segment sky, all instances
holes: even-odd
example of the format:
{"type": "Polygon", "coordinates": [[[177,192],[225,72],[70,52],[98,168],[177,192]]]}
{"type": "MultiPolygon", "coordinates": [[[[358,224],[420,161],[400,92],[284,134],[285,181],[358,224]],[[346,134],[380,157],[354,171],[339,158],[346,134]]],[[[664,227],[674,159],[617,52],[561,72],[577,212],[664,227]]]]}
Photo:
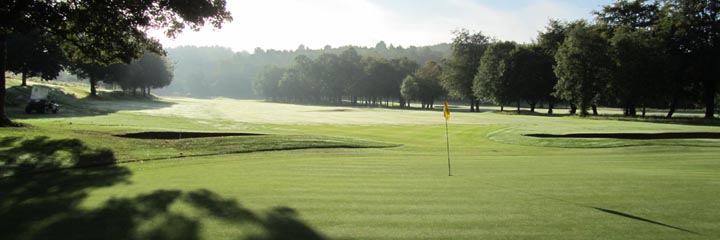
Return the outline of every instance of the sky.
{"type": "Polygon", "coordinates": [[[220,30],[207,26],[198,32],[186,30],[174,39],[169,39],[158,31],[149,34],[158,38],[165,48],[185,45],[229,47],[235,51],[246,51],[251,52],[256,48],[283,50],[295,50],[302,44],[312,49],[318,49],[328,45],[335,47],[350,45],[371,47],[380,41],[397,46],[424,46],[452,41],[452,31],[462,28],[480,32],[499,40],[507,40],[519,42],[531,42],[540,30],[544,29],[549,19],[572,20],[593,18],[591,12],[613,2],[612,0],[399,0],[227,0],[227,7],[235,20],[224,24],[220,30]]]}

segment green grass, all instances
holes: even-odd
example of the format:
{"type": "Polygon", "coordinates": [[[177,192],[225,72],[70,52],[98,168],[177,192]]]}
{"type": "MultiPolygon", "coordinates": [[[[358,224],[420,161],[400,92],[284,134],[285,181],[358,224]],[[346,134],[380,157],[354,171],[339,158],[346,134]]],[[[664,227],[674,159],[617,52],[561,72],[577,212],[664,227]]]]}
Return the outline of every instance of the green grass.
{"type": "MultiPolygon", "coordinates": [[[[13,115],[29,128],[0,130],[0,155],[25,160],[25,165],[2,165],[0,169],[20,169],[20,174],[0,179],[0,239],[72,238],[115,239],[179,238],[194,239],[520,239],[720,239],[720,139],[673,139],[649,140],[603,139],[541,139],[522,136],[527,133],[720,132],[719,127],[683,124],[498,114],[453,112],[449,127],[453,176],[448,178],[444,122],[439,111],[420,111],[300,106],[225,99],[204,100],[165,98],[161,104],[145,101],[125,101],[106,103],[115,110],[79,114],[68,112],[50,118],[13,115]],[[142,131],[173,131],[250,132],[270,135],[177,140],[144,140],[117,138],[113,134],[142,131]],[[161,161],[141,161],[98,167],[83,168],[88,160],[108,158],[109,151],[114,161],[167,158],[161,161]],[[40,174],[36,171],[63,168],[40,174]]],[[[105,102],[83,103],[102,110],[105,102]]]]}

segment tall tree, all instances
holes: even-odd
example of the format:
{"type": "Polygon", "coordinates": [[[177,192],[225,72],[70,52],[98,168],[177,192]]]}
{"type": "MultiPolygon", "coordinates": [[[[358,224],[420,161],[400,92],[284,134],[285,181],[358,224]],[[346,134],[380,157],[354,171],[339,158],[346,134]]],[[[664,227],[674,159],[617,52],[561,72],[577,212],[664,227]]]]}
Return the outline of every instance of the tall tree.
{"type": "Polygon", "coordinates": [[[90,96],[97,96],[97,86],[101,80],[102,81],[111,82],[120,81],[119,78],[123,78],[122,74],[126,73],[125,66],[118,66],[119,64],[108,65],[104,65],[96,63],[89,63],[75,62],[70,64],[69,71],[80,78],[84,79],[88,79],[90,84],[90,96]],[[122,69],[118,70],[119,67],[122,67],[122,69]]]}
{"type": "Polygon", "coordinates": [[[412,75],[408,75],[403,82],[403,88],[400,89],[402,93],[404,89],[403,97],[409,100],[411,99],[420,101],[423,109],[424,108],[432,109],[436,99],[445,94],[444,90],[440,84],[443,70],[441,66],[434,61],[430,61],[415,71],[412,75]],[[409,95],[411,98],[404,97],[409,95]]]}
{"type": "Polygon", "coordinates": [[[510,54],[508,66],[508,75],[511,91],[516,91],[515,96],[519,99],[524,99],[530,107],[530,111],[534,113],[537,102],[550,98],[553,88],[557,82],[557,79],[553,72],[552,65],[553,61],[544,52],[541,48],[534,44],[529,45],[518,45],[510,54]]]}
{"type": "Polygon", "coordinates": [[[634,1],[618,1],[613,4],[603,7],[602,11],[595,12],[598,21],[603,27],[604,33],[610,40],[611,45],[610,52],[615,65],[614,73],[609,83],[610,90],[608,94],[624,108],[624,114],[628,116],[636,116],[636,106],[644,107],[658,100],[653,97],[664,93],[660,92],[660,86],[666,81],[659,81],[666,76],[665,56],[660,39],[654,31],[657,24],[659,7],[658,2],[652,2],[644,0],[636,0],[634,1]]]}
{"type": "Polygon", "coordinates": [[[169,64],[166,57],[152,52],[146,52],[140,59],[134,60],[123,70],[127,71],[124,74],[116,72],[112,74],[122,74],[121,78],[118,82],[123,89],[135,93],[137,88],[141,90],[143,95],[150,95],[150,89],[163,87],[169,85],[173,78],[173,66],[169,64]]]}
{"type": "Polygon", "coordinates": [[[489,46],[483,55],[473,82],[473,92],[475,97],[486,101],[490,101],[502,106],[518,99],[518,95],[511,82],[510,73],[513,69],[510,69],[510,57],[511,53],[517,46],[517,43],[506,41],[493,43],[489,46]]]}
{"type": "Polygon", "coordinates": [[[350,96],[352,104],[357,104],[358,100],[358,97],[362,95],[362,88],[363,90],[362,81],[366,79],[362,58],[355,48],[348,48],[340,54],[341,63],[339,67],[340,77],[344,78],[347,85],[344,91],[350,96]]]}
{"type": "MultiPolygon", "coordinates": [[[[557,52],[558,48],[562,45],[565,40],[567,33],[570,28],[570,23],[564,22],[557,20],[551,19],[545,29],[545,31],[539,33],[537,39],[537,45],[541,52],[543,53],[545,60],[540,62],[545,64],[544,69],[552,70],[556,64],[554,56],[557,52]]],[[[548,106],[548,114],[553,114],[553,110],[556,99],[552,94],[548,94],[547,98],[548,106]]],[[[547,83],[550,87],[549,92],[552,93],[552,89],[556,84],[558,80],[554,73],[553,73],[551,78],[547,79],[547,83]]],[[[570,111],[574,114],[574,110],[570,111]]]]}
{"type": "Polygon", "coordinates": [[[66,63],[65,56],[62,50],[58,45],[56,41],[52,40],[47,34],[44,34],[38,30],[33,30],[26,33],[14,33],[8,36],[7,45],[7,69],[13,73],[22,75],[22,86],[27,86],[27,77],[40,77],[45,80],[50,80],[55,79],[64,68],[64,64],[66,63]]]}
{"type": "Polygon", "coordinates": [[[264,70],[258,74],[258,76],[253,82],[253,87],[256,94],[264,96],[267,100],[274,101],[278,101],[280,97],[279,88],[279,83],[285,73],[285,69],[272,65],[270,66],[266,66],[264,70]]]}
{"type": "Polygon", "coordinates": [[[587,22],[581,20],[573,24],[573,26],[568,33],[567,38],[559,48],[555,56],[556,64],[555,73],[559,80],[555,88],[555,95],[560,98],[571,102],[579,106],[582,116],[588,116],[588,109],[592,104],[594,114],[597,114],[595,105],[601,94],[606,88],[607,81],[610,76],[611,72],[612,61],[608,54],[609,43],[594,26],[590,26],[587,22]]]}
{"type": "MultiPolygon", "coordinates": [[[[407,100],[407,105],[409,106],[412,101],[421,99],[420,88],[420,84],[416,78],[412,75],[408,75],[403,80],[401,87],[401,96],[407,100]]],[[[422,107],[423,108],[425,108],[425,102],[421,101],[422,107]]]]}
{"type": "Polygon", "coordinates": [[[448,91],[451,96],[470,101],[471,105],[471,111],[479,111],[479,100],[473,94],[473,80],[480,64],[480,60],[487,48],[490,38],[482,34],[482,32],[472,33],[465,29],[454,31],[454,38],[451,47],[451,55],[447,60],[448,67],[444,75],[442,83],[443,87],[448,91]]]}
{"type": "Polygon", "coordinates": [[[167,36],[174,37],[187,27],[197,31],[207,22],[218,28],[226,21],[232,20],[230,13],[225,10],[225,0],[204,0],[170,1],[157,0],[139,1],[22,1],[11,0],[0,2],[0,75],[0,126],[13,125],[5,113],[6,81],[5,75],[6,67],[6,43],[8,35],[19,32],[21,33],[36,29],[49,34],[58,41],[71,60],[108,65],[117,62],[129,63],[133,58],[138,58],[146,48],[159,52],[161,48],[157,40],[148,37],[145,31],[149,29],[164,29],[167,36]]]}
{"type": "Polygon", "coordinates": [[[406,100],[402,96],[400,92],[402,83],[404,78],[418,69],[418,63],[406,57],[403,58],[393,59],[390,62],[393,69],[389,77],[390,81],[390,87],[392,88],[387,89],[388,93],[386,94],[390,97],[398,99],[400,106],[406,106],[406,100]]]}
{"type": "Polygon", "coordinates": [[[705,107],[705,118],[713,118],[715,111],[715,99],[720,87],[719,79],[720,69],[720,2],[716,0],[666,0],[660,11],[658,31],[668,38],[670,53],[679,59],[685,59],[685,71],[688,77],[699,86],[702,93],[701,102],[705,107]]]}

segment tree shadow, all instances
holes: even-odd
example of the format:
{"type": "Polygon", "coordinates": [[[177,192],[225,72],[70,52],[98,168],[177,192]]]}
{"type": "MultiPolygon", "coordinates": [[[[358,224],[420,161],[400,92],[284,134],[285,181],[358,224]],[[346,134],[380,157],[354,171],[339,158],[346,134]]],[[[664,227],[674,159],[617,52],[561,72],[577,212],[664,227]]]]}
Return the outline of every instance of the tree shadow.
{"type": "Polygon", "coordinates": [[[594,207],[588,207],[610,214],[623,217],[630,219],[644,222],[654,224],[660,226],[669,228],[681,231],[698,235],[702,235],[702,234],[686,229],[679,227],[670,225],[652,220],[629,214],[609,209],[594,207]]]}
{"type": "Polygon", "coordinates": [[[645,140],[670,139],[720,139],[720,132],[666,132],[662,133],[585,133],[563,134],[524,134],[524,136],[540,138],[601,138],[622,139],[645,140]]]}
{"type": "Polygon", "coordinates": [[[80,117],[106,115],[121,111],[131,111],[157,109],[173,106],[176,103],[162,101],[152,97],[137,97],[118,92],[100,92],[98,97],[91,97],[79,98],[74,94],[65,92],[57,88],[52,88],[48,97],[60,105],[60,111],[56,114],[45,114],[33,113],[29,114],[25,112],[25,107],[30,98],[31,86],[15,86],[7,89],[8,93],[8,99],[12,99],[6,110],[8,116],[12,119],[37,119],[71,117],[80,117]]]}
{"type": "Polygon", "coordinates": [[[256,212],[242,206],[235,199],[225,198],[214,192],[203,189],[186,192],[179,190],[159,190],[130,197],[114,197],[93,208],[82,207],[81,203],[87,199],[89,192],[101,188],[130,183],[129,178],[132,173],[124,166],[116,164],[114,154],[110,149],[95,149],[76,139],[53,140],[46,137],[38,137],[26,140],[16,137],[0,137],[0,169],[7,174],[0,179],[0,239],[201,239],[202,219],[210,218],[222,221],[239,228],[249,225],[263,230],[260,234],[242,233],[236,238],[253,239],[326,239],[321,234],[302,221],[293,208],[279,207],[266,212],[256,212]],[[190,208],[191,211],[172,210],[176,204],[190,208]]]}

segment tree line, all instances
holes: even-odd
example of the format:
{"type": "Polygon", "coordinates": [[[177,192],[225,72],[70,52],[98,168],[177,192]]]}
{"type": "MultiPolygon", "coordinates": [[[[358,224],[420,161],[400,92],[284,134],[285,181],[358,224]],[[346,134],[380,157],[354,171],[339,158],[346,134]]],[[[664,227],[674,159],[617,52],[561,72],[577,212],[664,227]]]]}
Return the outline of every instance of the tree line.
{"type": "Polygon", "coordinates": [[[443,91],[439,83],[440,65],[433,61],[429,61],[421,68],[417,62],[406,57],[390,59],[360,56],[354,48],[349,48],[339,54],[329,53],[323,53],[315,59],[302,55],[296,57],[293,64],[286,68],[282,68],[274,65],[268,66],[261,72],[253,83],[253,87],[257,94],[265,96],[269,100],[273,101],[303,103],[348,104],[376,106],[389,106],[393,102],[397,102],[400,107],[408,107],[411,100],[422,101],[423,105],[431,106],[434,100],[443,95],[443,91]]]}
{"type": "Polygon", "coordinates": [[[138,59],[132,59],[129,64],[121,62],[109,64],[100,63],[83,59],[71,59],[61,46],[59,42],[55,40],[47,33],[43,33],[37,30],[33,30],[25,33],[19,32],[8,35],[7,40],[7,70],[21,76],[21,86],[27,86],[27,79],[31,77],[38,77],[43,80],[52,80],[57,78],[61,71],[67,71],[82,79],[87,79],[90,84],[90,96],[97,96],[96,87],[100,81],[121,86],[123,90],[136,94],[140,89],[143,95],[150,94],[150,89],[163,87],[169,85],[172,80],[173,69],[163,52],[155,52],[145,49],[138,59]]]}
{"type": "Polygon", "coordinates": [[[597,105],[623,108],[625,116],[645,115],[648,108],[667,109],[666,117],[670,118],[678,108],[705,108],[705,118],[713,118],[719,89],[720,57],[720,4],[716,1],[668,0],[658,1],[638,0],[632,1],[620,0],[595,12],[595,22],[582,20],[565,22],[552,19],[533,43],[525,44],[495,40],[481,32],[474,33],[463,29],[455,32],[449,56],[437,62],[432,61],[419,68],[417,63],[405,58],[389,59],[360,56],[351,48],[338,55],[325,53],[314,59],[300,54],[288,68],[272,66],[260,73],[254,84],[255,91],[271,100],[288,102],[341,103],[343,99],[353,104],[379,105],[384,100],[387,107],[390,101],[397,101],[400,107],[405,107],[409,101],[420,101],[423,108],[432,106],[434,100],[443,97],[469,101],[471,111],[479,111],[479,103],[493,103],[501,106],[516,105],[519,112],[521,104],[530,106],[530,111],[534,111],[538,103],[547,103],[549,115],[559,101],[569,105],[571,114],[597,115],[597,105]]]}
{"type": "MultiPolygon", "coordinates": [[[[24,79],[33,75],[49,79],[57,75],[60,69],[67,67],[80,70],[89,75],[95,75],[97,67],[105,67],[119,63],[129,64],[135,59],[140,59],[145,52],[163,53],[162,47],[157,40],[149,37],[146,32],[151,29],[162,29],[168,37],[173,37],[187,28],[197,30],[208,22],[218,29],[224,22],[233,20],[230,14],[225,8],[225,0],[162,1],[152,0],[138,2],[134,1],[11,1],[0,2],[0,80],[0,126],[16,126],[7,116],[5,109],[6,87],[6,78],[5,74],[7,70],[22,74],[24,79]],[[38,63],[38,60],[52,60],[52,63],[38,63]]],[[[154,84],[143,84],[146,89],[154,84]]]]}
{"type": "Polygon", "coordinates": [[[447,56],[449,49],[449,44],[441,44],[420,47],[412,46],[396,46],[380,41],[373,47],[362,47],[350,46],[332,47],[328,45],[319,49],[311,49],[303,45],[298,46],[296,50],[281,50],[256,48],[253,52],[235,52],[231,49],[225,47],[213,46],[206,47],[184,46],[166,49],[169,60],[175,63],[174,80],[169,86],[157,90],[156,94],[167,95],[202,97],[214,97],[219,96],[235,98],[257,98],[258,96],[253,90],[252,83],[264,69],[266,65],[274,65],[283,68],[287,68],[294,63],[296,58],[301,55],[311,59],[316,59],[324,54],[332,54],[339,55],[351,48],[361,56],[386,59],[407,58],[420,63],[431,61],[438,61],[447,56]]]}
{"type": "Polygon", "coordinates": [[[490,102],[503,106],[515,103],[519,108],[521,100],[530,105],[532,112],[537,103],[543,101],[549,104],[549,113],[552,114],[554,103],[562,101],[570,104],[570,113],[584,115],[597,114],[597,105],[622,107],[626,116],[637,116],[637,108],[644,117],[647,108],[668,109],[666,117],[670,118],[679,107],[705,107],[705,118],[713,118],[719,89],[720,53],[720,3],[713,1],[672,0],[656,1],[638,0],[632,1],[621,0],[593,13],[597,16],[594,23],[583,20],[568,22],[551,20],[545,30],[539,33],[536,42],[529,44],[520,44],[504,41],[492,41],[480,32],[472,33],[465,30],[456,32],[452,47],[452,53],[446,62],[447,66],[442,83],[450,96],[470,101],[472,111],[477,111],[479,101],[490,102]]]}

